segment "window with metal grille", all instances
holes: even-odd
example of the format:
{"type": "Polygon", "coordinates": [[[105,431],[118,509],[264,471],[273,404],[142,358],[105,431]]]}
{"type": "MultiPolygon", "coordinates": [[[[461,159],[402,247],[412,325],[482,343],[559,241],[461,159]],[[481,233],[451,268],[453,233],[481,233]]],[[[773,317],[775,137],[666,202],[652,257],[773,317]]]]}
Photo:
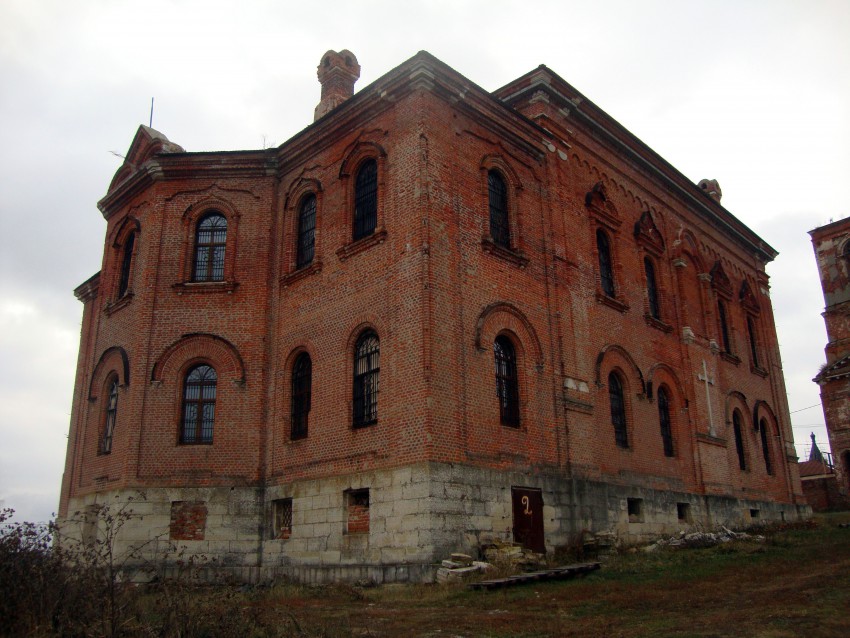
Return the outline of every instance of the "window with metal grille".
{"type": "Polygon", "coordinates": [[[211,444],[213,440],[213,431],[215,415],[216,392],[217,378],[216,371],[209,365],[204,364],[193,367],[187,374],[184,383],[180,444],[211,444]]]}
{"type": "Polygon", "coordinates": [[[760,420],[759,427],[760,431],[762,451],[765,464],[766,472],[769,476],[773,474],[770,451],[768,435],[768,423],[764,418],[760,420]]]}
{"type": "Polygon", "coordinates": [[[674,457],[674,451],[672,431],[670,416],[669,398],[665,387],[660,387],[657,393],[658,409],[661,434],[665,456],[670,457],[674,457]]]}
{"type": "Polygon", "coordinates": [[[629,448],[626,418],[624,395],[622,383],[617,373],[611,372],[608,378],[609,398],[611,418],[611,422],[614,428],[616,446],[623,448],[629,448]]]}
{"type": "Polygon", "coordinates": [[[500,420],[503,425],[519,428],[520,420],[517,369],[515,349],[509,338],[501,334],[494,341],[495,374],[497,394],[500,410],[500,420]]]}
{"type": "Polygon", "coordinates": [[[651,318],[660,319],[660,309],[658,293],[655,274],[654,264],[649,258],[645,258],[644,262],[649,311],[651,318]]]}
{"type": "Polygon", "coordinates": [[[132,232],[127,238],[124,243],[122,255],[121,267],[118,290],[118,298],[123,297],[128,291],[132,266],[135,239],[136,233],[132,232]]]}
{"type": "Polygon", "coordinates": [[[195,255],[193,273],[193,281],[198,282],[223,281],[224,277],[224,270],[227,228],[227,220],[221,213],[213,212],[204,216],[198,223],[195,240],[195,255]]]}
{"type": "Polygon", "coordinates": [[[488,176],[489,211],[490,215],[490,233],[494,243],[505,248],[510,248],[510,229],[508,207],[507,188],[504,179],[496,170],[489,170],[488,176]]]}
{"type": "Polygon", "coordinates": [[[377,334],[370,330],[363,333],[356,342],[354,357],[353,394],[353,426],[357,428],[366,426],[377,422],[377,404],[378,400],[380,363],[379,340],[377,334]]]}
{"type": "Polygon", "coordinates": [[[739,411],[735,410],[733,413],[733,431],[735,440],[736,450],[738,458],[740,470],[746,470],[747,466],[745,452],[743,437],[743,430],[741,422],[741,416],[739,411]]]}
{"type": "Polygon", "coordinates": [[[615,288],[610,245],[607,235],[601,230],[597,230],[596,237],[600,277],[600,281],[603,293],[609,297],[615,297],[615,288]]]}
{"type": "Polygon", "coordinates": [[[722,343],[721,346],[724,352],[731,354],[731,346],[727,318],[726,307],[724,302],[722,299],[718,299],[718,318],[720,325],[722,343]]]}
{"type": "Polygon", "coordinates": [[[112,447],[113,437],[117,414],[118,392],[119,384],[117,376],[113,376],[107,384],[108,391],[108,395],[102,436],[100,442],[99,452],[102,454],[110,454],[112,447]]]}
{"type": "Polygon", "coordinates": [[[377,162],[373,159],[369,159],[361,166],[357,174],[355,182],[355,200],[354,217],[353,240],[357,240],[372,235],[377,225],[377,162]]]}
{"type": "Polygon", "coordinates": [[[308,433],[308,417],[311,406],[311,357],[305,352],[298,355],[293,367],[291,387],[291,439],[294,440],[306,438],[308,433]]]}
{"type": "Polygon", "coordinates": [[[292,531],[292,525],[293,503],[292,498],[277,499],[273,501],[273,538],[281,540],[285,540],[290,538],[292,531]]]}
{"type": "Polygon", "coordinates": [[[758,352],[758,344],[756,334],[755,325],[752,317],[748,315],[747,318],[747,324],[750,347],[751,351],[752,365],[757,368],[760,367],[758,352]]]}
{"type": "Polygon", "coordinates": [[[302,201],[299,209],[298,228],[298,239],[296,261],[296,268],[301,268],[312,263],[314,258],[315,236],[316,216],[317,200],[315,194],[308,194],[302,201]]]}

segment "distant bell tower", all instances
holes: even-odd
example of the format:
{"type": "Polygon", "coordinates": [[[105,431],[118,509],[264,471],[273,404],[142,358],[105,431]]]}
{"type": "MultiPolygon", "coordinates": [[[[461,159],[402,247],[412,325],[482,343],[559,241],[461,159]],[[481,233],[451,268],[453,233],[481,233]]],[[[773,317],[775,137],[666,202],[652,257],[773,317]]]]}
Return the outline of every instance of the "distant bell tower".
{"type": "Polygon", "coordinates": [[[317,70],[318,79],[321,85],[321,99],[314,112],[314,122],[320,118],[353,95],[354,91],[354,85],[359,78],[361,69],[354,54],[345,49],[339,52],[329,51],[323,55],[317,70]]]}
{"type": "Polygon", "coordinates": [[[819,385],[827,430],[841,492],[850,494],[850,217],[810,231],[817,261],[825,303],[824,316],[828,342],[825,348],[826,363],[814,380],[819,385]]]}

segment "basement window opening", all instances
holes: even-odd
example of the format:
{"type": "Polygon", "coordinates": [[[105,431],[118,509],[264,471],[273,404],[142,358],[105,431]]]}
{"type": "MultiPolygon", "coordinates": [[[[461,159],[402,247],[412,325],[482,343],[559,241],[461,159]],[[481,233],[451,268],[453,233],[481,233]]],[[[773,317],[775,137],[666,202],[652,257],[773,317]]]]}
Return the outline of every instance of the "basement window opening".
{"type": "Polygon", "coordinates": [[[750,514],[750,518],[754,520],[758,519],[760,516],[760,511],[761,510],[752,508],[749,510],[750,514]]]}
{"type": "Polygon", "coordinates": [[[369,531],[369,522],[370,500],[369,489],[359,489],[357,490],[349,490],[345,493],[346,509],[346,534],[367,534],[369,531]]]}
{"type": "Polygon", "coordinates": [[[286,540],[290,538],[292,531],[292,514],[293,510],[292,505],[292,498],[284,498],[273,501],[273,539],[286,540]]]}
{"type": "Polygon", "coordinates": [[[687,523],[691,523],[690,507],[689,503],[681,503],[677,503],[677,517],[679,522],[687,523]]]}
{"type": "Polygon", "coordinates": [[[642,499],[638,498],[627,498],[627,504],[629,523],[638,523],[643,522],[642,499]]]}

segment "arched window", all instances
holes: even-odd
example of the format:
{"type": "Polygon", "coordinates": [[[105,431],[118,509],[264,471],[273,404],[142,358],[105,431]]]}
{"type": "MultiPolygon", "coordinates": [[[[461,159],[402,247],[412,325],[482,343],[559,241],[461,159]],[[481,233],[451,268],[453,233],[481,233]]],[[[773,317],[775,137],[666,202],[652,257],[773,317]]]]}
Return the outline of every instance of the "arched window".
{"type": "Polygon", "coordinates": [[[611,418],[611,422],[614,428],[616,446],[623,448],[629,448],[626,418],[624,394],[622,383],[617,373],[611,372],[608,377],[609,398],[611,418]]]}
{"type": "Polygon", "coordinates": [[[110,454],[111,452],[115,425],[117,414],[118,392],[119,384],[117,376],[112,376],[107,384],[108,394],[104,422],[103,433],[100,441],[99,452],[102,454],[110,454]]]}
{"type": "Polygon", "coordinates": [[[118,289],[118,298],[123,297],[128,291],[132,266],[136,232],[132,232],[127,237],[122,248],[121,266],[118,289]]]}
{"type": "Polygon", "coordinates": [[[182,409],[182,417],[180,437],[180,444],[211,444],[213,440],[213,431],[215,416],[216,393],[217,377],[215,369],[205,363],[191,368],[185,376],[182,409]]]}
{"type": "Polygon", "coordinates": [[[488,176],[489,211],[490,215],[490,234],[494,243],[505,248],[510,248],[511,242],[508,207],[507,188],[504,179],[496,170],[489,170],[488,176]]]}
{"type": "Polygon", "coordinates": [[[514,427],[519,427],[520,421],[519,398],[515,347],[506,336],[502,335],[495,338],[494,345],[495,373],[497,394],[500,410],[500,420],[503,425],[514,427]]]}
{"type": "Polygon", "coordinates": [[[217,211],[204,216],[198,223],[195,240],[195,255],[193,273],[193,281],[202,282],[223,281],[224,275],[225,254],[227,231],[227,219],[217,211]]]}
{"type": "Polygon", "coordinates": [[[721,345],[723,352],[731,354],[731,345],[728,328],[726,308],[725,303],[722,299],[718,299],[718,318],[720,325],[722,345],[721,345]]]}
{"type": "Polygon", "coordinates": [[[312,263],[314,258],[316,217],[317,200],[315,194],[308,194],[302,201],[299,209],[297,242],[296,268],[301,268],[312,263]]]}
{"type": "Polygon", "coordinates": [[[667,392],[664,387],[660,387],[657,393],[658,409],[661,434],[665,456],[670,457],[675,456],[674,451],[670,412],[669,400],[667,392]]]}
{"type": "Polygon", "coordinates": [[[374,234],[377,223],[377,200],[378,196],[377,179],[377,162],[373,159],[369,159],[361,166],[357,174],[355,182],[355,198],[353,240],[357,240],[374,234]]]}
{"type": "Polygon", "coordinates": [[[660,308],[654,266],[653,262],[647,256],[644,260],[649,313],[652,318],[660,320],[660,308]]]}
{"type": "Polygon", "coordinates": [[[311,360],[309,354],[303,352],[298,356],[293,365],[291,387],[291,440],[306,438],[308,433],[308,418],[311,406],[311,360]]]}
{"type": "Polygon", "coordinates": [[[612,261],[609,241],[607,236],[601,229],[596,231],[596,237],[600,276],[600,280],[603,293],[609,297],[615,297],[615,288],[612,261]]]}
{"type": "Polygon", "coordinates": [[[356,342],[354,356],[353,395],[353,426],[357,428],[366,426],[377,422],[377,407],[379,387],[380,357],[379,341],[378,336],[374,331],[368,330],[361,335],[356,342]]]}
{"type": "Polygon", "coordinates": [[[769,476],[773,474],[768,435],[768,430],[769,426],[765,418],[761,418],[759,425],[761,440],[762,451],[765,464],[766,472],[769,476]]]}
{"type": "Polygon", "coordinates": [[[760,368],[760,363],[758,355],[758,346],[754,321],[752,316],[747,315],[747,326],[753,367],[760,368]]]}
{"type": "Polygon", "coordinates": [[[747,469],[746,457],[743,439],[743,429],[741,421],[741,416],[739,411],[735,410],[733,413],[733,428],[737,455],[739,462],[739,467],[742,471],[747,469]]]}

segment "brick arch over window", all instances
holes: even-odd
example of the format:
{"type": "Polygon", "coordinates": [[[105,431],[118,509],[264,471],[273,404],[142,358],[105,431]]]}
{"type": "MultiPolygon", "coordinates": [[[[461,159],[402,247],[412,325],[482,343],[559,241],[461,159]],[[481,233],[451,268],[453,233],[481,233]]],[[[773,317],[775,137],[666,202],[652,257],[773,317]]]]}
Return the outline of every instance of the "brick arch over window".
{"type": "Polygon", "coordinates": [[[783,448],[783,444],[778,420],[774,412],[765,400],[759,400],[754,403],[753,414],[753,422],[754,430],[758,432],[763,457],[768,474],[775,475],[783,465],[780,460],[783,448]],[[767,431],[763,432],[762,424],[767,425],[767,431]]]}
{"type": "Polygon", "coordinates": [[[541,370],[544,363],[543,350],[539,339],[533,326],[526,316],[517,308],[511,304],[503,302],[499,302],[487,306],[480,314],[476,323],[475,334],[475,346],[480,351],[492,351],[494,340],[501,333],[507,331],[514,333],[517,337],[513,345],[517,348],[521,348],[534,364],[541,370]]]}
{"type": "Polygon", "coordinates": [[[607,383],[607,373],[614,367],[619,366],[625,370],[630,370],[638,380],[640,394],[646,394],[646,385],[643,374],[631,356],[625,349],[618,345],[614,344],[608,344],[602,348],[596,359],[595,368],[595,381],[598,388],[607,383]],[[602,378],[602,371],[605,370],[605,379],[602,378]]]}
{"type": "MultiPolygon", "coordinates": [[[[295,405],[294,387],[293,383],[295,370],[295,365],[302,356],[309,358],[311,369],[309,395],[305,405],[308,413],[311,409],[313,384],[312,373],[316,360],[316,352],[314,344],[309,341],[304,341],[292,348],[283,363],[283,368],[278,372],[278,377],[281,381],[278,386],[279,390],[278,394],[280,402],[278,406],[281,421],[285,424],[285,434],[288,439],[293,440],[292,434],[296,425],[293,419],[293,409],[295,405]]],[[[304,423],[309,426],[309,418],[304,423]]],[[[305,437],[296,438],[306,438],[307,431],[304,430],[305,437]]]]}
{"type": "Polygon", "coordinates": [[[340,259],[347,259],[361,250],[378,243],[382,243],[386,237],[385,219],[384,214],[386,198],[386,191],[385,187],[387,154],[384,148],[375,142],[369,141],[358,141],[347,150],[341,163],[339,177],[343,185],[345,220],[349,244],[336,251],[340,259]],[[362,168],[370,161],[375,161],[376,173],[374,227],[367,233],[355,236],[355,212],[357,193],[357,178],[362,168]]]}
{"type": "MultiPolygon", "coordinates": [[[[725,404],[725,414],[726,424],[731,423],[732,411],[737,407],[742,411],[742,415],[748,415],[752,413],[749,407],[748,401],[745,395],[739,391],[734,390],[727,393],[725,404]]],[[[744,423],[746,426],[746,421],[744,423]]]]}
{"type": "Polygon", "coordinates": [[[97,394],[102,388],[106,375],[113,371],[117,373],[120,386],[129,386],[130,380],[130,376],[129,359],[126,351],[121,347],[117,346],[113,346],[104,351],[98,361],[91,376],[89,390],[89,400],[93,400],[97,399],[97,394]]]}
{"type": "Polygon", "coordinates": [[[151,382],[160,382],[167,378],[177,378],[185,366],[187,361],[207,361],[215,367],[219,383],[231,381],[241,385],[245,383],[245,368],[243,360],[236,347],[228,341],[220,337],[209,334],[192,334],[184,336],[164,350],[153,367],[151,378],[151,382]]]}
{"type": "Polygon", "coordinates": [[[285,247],[283,269],[284,273],[291,273],[302,268],[306,268],[318,272],[321,266],[321,257],[320,242],[322,213],[323,187],[320,181],[314,178],[302,176],[292,181],[285,196],[284,215],[284,220],[280,245],[285,247]],[[312,230],[312,258],[299,266],[298,262],[300,234],[301,228],[300,224],[302,208],[306,199],[311,196],[315,197],[315,206],[312,230]]]}
{"type": "Polygon", "coordinates": [[[725,405],[725,420],[727,445],[734,454],[740,470],[747,471],[751,470],[754,440],[748,417],[751,413],[746,396],[739,391],[734,390],[727,393],[725,405]],[[735,416],[736,412],[739,416],[740,433],[735,430],[735,416]]]}
{"type": "Polygon", "coordinates": [[[676,371],[670,366],[664,363],[656,363],[649,369],[646,379],[646,391],[649,398],[652,398],[653,392],[653,388],[658,387],[662,384],[667,385],[673,392],[676,397],[676,402],[683,402],[687,395],[676,371]]]}
{"type": "Polygon", "coordinates": [[[225,252],[223,274],[222,279],[215,281],[202,281],[197,283],[209,285],[220,285],[232,284],[235,278],[235,265],[237,257],[237,241],[240,216],[236,209],[230,202],[219,196],[208,196],[194,203],[184,211],[181,221],[183,228],[183,245],[180,258],[180,271],[182,278],[182,282],[193,282],[197,228],[199,223],[209,214],[218,213],[224,217],[227,223],[227,232],[225,242],[225,252]]]}
{"type": "Polygon", "coordinates": [[[141,225],[138,219],[132,216],[128,216],[113,229],[107,242],[111,247],[110,263],[109,267],[110,279],[106,284],[108,297],[114,300],[120,299],[123,295],[132,292],[134,281],[136,255],[138,251],[141,231],[141,225]]]}

